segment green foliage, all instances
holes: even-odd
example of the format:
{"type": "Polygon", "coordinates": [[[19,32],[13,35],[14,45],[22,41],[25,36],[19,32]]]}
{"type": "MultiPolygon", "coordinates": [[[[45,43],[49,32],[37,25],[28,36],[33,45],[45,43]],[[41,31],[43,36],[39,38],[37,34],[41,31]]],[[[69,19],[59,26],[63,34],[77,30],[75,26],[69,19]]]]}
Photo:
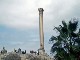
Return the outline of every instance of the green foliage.
{"type": "Polygon", "coordinates": [[[55,29],[59,32],[58,36],[52,36],[49,41],[53,43],[53,46],[51,48],[51,52],[52,54],[56,53],[54,57],[55,57],[56,60],[79,60],[80,59],[79,55],[80,57],[80,29],[76,29],[78,28],[78,21],[72,20],[74,21],[69,21],[69,23],[67,23],[64,21],[62,21],[62,27],[60,24],[59,26],[54,28],[55,29]]]}

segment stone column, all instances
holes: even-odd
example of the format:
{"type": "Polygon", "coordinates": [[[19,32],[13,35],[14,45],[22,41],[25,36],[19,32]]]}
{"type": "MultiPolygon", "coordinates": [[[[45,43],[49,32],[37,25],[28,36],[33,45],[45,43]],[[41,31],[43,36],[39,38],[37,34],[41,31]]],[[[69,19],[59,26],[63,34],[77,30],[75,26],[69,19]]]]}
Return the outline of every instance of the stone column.
{"type": "Polygon", "coordinates": [[[44,12],[43,8],[38,8],[39,14],[39,28],[40,40],[40,49],[42,52],[40,53],[43,53],[44,47],[44,38],[43,25],[43,10],[44,12]]]}

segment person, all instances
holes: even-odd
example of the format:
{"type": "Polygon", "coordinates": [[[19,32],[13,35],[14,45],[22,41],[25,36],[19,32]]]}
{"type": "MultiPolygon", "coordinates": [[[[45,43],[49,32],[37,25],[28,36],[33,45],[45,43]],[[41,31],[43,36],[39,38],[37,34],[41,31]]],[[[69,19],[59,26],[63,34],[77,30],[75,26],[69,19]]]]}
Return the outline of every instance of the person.
{"type": "Polygon", "coordinates": [[[6,54],[7,52],[7,51],[4,46],[2,51],[1,49],[1,54],[6,54]]]}

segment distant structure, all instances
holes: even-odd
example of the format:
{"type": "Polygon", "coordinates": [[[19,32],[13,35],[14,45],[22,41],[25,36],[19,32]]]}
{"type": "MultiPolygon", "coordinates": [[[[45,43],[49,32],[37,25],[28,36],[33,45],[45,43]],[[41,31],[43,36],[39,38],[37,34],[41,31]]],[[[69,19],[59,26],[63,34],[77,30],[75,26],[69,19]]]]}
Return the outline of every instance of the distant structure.
{"type": "Polygon", "coordinates": [[[39,52],[39,54],[43,55],[45,51],[44,48],[44,38],[43,25],[43,10],[44,12],[43,8],[38,8],[39,14],[39,28],[40,40],[40,49],[38,50],[39,52]]]}

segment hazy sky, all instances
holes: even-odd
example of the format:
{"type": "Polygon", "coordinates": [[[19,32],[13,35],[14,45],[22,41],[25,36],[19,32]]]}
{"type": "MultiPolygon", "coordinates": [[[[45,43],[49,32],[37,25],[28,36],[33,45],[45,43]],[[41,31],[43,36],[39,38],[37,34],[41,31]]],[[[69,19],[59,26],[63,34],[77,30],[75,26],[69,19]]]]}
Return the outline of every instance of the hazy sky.
{"type": "Polygon", "coordinates": [[[44,10],[44,34],[45,46],[46,52],[48,52],[49,53],[51,45],[48,43],[50,38],[52,35],[56,35],[55,31],[54,33],[53,30],[54,26],[56,26],[60,25],[62,20],[68,21],[72,18],[77,17],[75,18],[79,18],[80,14],[80,1],[78,0],[0,0],[0,51],[3,46],[6,47],[6,48],[8,51],[12,51],[15,47],[15,49],[22,48],[20,49],[24,50],[26,49],[28,53],[29,51],[30,50],[35,50],[39,49],[39,15],[38,8],[43,8],[44,10]]]}

